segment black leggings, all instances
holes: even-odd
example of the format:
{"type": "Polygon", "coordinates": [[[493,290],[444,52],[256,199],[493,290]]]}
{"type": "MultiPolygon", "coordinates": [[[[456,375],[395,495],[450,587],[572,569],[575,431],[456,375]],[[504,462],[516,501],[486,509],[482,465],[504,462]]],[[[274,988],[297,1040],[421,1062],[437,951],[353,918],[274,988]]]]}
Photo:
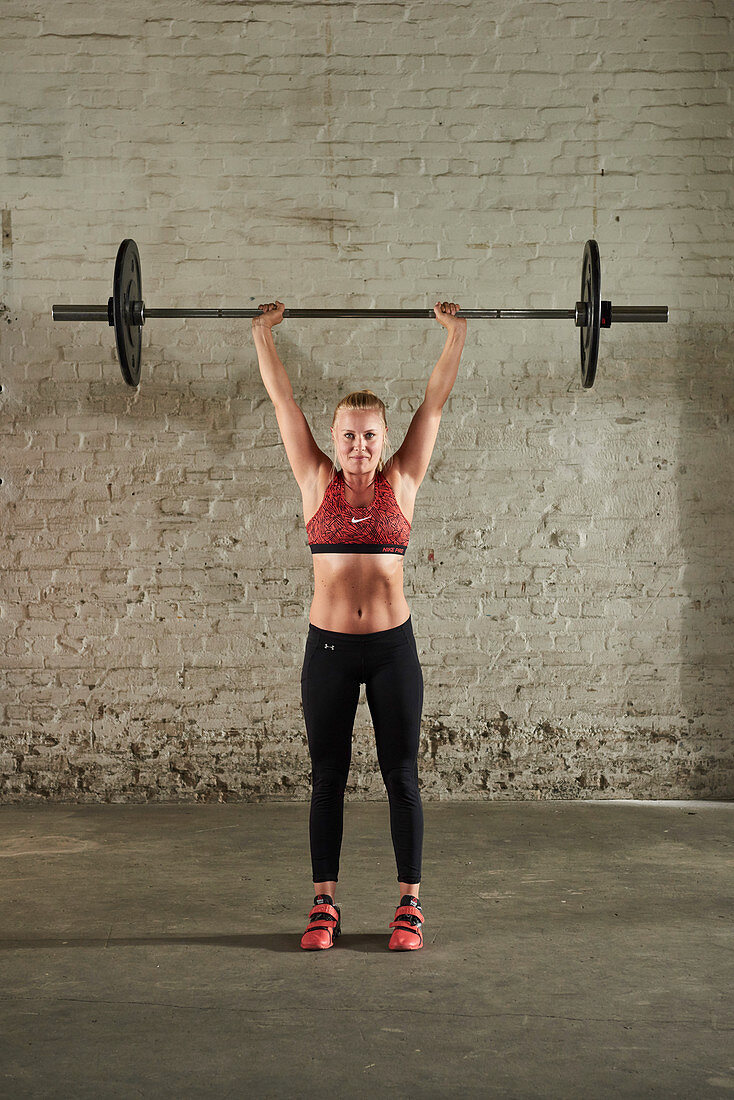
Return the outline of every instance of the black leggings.
{"type": "Polygon", "coordinates": [[[400,883],[420,884],[423,834],[423,813],[418,784],[417,759],[423,698],[423,678],[410,619],[396,628],[364,634],[351,634],[324,630],[309,623],[301,680],[301,691],[312,769],[312,793],[309,824],[313,882],[337,881],[343,829],[343,805],[351,758],[351,741],[361,682],[366,684],[366,696],[375,732],[378,761],[388,795],[391,833],[400,883]]]}

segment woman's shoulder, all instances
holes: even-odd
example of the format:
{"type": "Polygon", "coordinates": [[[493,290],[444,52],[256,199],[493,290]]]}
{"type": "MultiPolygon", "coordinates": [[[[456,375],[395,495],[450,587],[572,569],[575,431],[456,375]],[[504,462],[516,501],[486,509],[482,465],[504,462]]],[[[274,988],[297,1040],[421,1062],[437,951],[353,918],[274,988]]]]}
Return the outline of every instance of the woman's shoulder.
{"type": "Polygon", "coordinates": [[[334,491],[338,489],[341,472],[331,463],[322,465],[319,471],[316,481],[315,491],[320,501],[329,491],[334,491]]]}
{"type": "Polygon", "coordinates": [[[408,479],[401,472],[398,465],[394,462],[394,458],[392,455],[383,468],[382,475],[389,485],[403,515],[412,523],[417,492],[408,479]]]}
{"type": "Polygon", "coordinates": [[[336,470],[332,463],[324,463],[319,469],[315,482],[309,487],[302,489],[304,512],[304,517],[308,517],[306,524],[310,521],[323,504],[327,493],[338,491],[338,479],[340,472],[336,470]]]}
{"type": "Polygon", "coordinates": [[[400,472],[395,460],[394,455],[391,455],[384,464],[380,473],[382,477],[392,483],[397,481],[400,477],[400,472]]]}
{"type": "Polygon", "coordinates": [[[393,488],[404,484],[406,479],[397,462],[393,454],[386,462],[381,472],[383,477],[390,483],[393,488]]]}

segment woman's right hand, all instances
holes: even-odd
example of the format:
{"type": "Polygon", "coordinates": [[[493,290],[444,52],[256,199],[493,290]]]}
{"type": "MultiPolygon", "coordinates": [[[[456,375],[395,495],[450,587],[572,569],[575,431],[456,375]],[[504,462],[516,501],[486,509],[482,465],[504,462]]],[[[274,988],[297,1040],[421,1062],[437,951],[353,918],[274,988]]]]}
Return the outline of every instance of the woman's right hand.
{"type": "Polygon", "coordinates": [[[446,328],[449,334],[453,332],[462,333],[466,334],[467,323],[465,318],[457,318],[455,315],[461,308],[457,303],[445,301],[442,304],[439,300],[434,307],[434,314],[441,325],[446,328]]]}
{"type": "Polygon", "coordinates": [[[253,331],[257,329],[272,329],[273,326],[279,324],[283,319],[283,313],[285,306],[283,302],[278,301],[273,303],[260,304],[258,307],[262,312],[260,315],[252,318],[252,327],[253,331]]]}

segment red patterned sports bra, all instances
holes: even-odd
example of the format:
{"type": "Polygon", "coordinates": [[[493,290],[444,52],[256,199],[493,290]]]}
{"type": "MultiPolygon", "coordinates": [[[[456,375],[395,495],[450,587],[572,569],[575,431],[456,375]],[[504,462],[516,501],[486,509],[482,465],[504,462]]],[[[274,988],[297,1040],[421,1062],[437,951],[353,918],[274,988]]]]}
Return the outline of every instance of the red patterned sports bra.
{"type": "Polygon", "coordinates": [[[387,553],[404,555],[409,541],[411,526],[399,508],[393,490],[383,473],[375,472],[375,499],[370,507],[352,507],[345,500],[343,473],[339,470],[327,486],[321,505],[306,526],[308,541],[312,553],[387,553]]]}

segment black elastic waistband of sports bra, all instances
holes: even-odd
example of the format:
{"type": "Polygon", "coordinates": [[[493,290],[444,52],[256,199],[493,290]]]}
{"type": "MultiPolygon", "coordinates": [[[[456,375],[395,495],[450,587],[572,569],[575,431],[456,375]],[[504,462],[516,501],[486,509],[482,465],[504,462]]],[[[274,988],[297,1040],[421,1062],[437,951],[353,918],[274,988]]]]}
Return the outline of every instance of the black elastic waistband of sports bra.
{"type": "Polygon", "coordinates": [[[406,551],[407,547],[392,544],[388,545],[360,543],[311,543],[310,548],[312,554],[321,553],[347,553],[376,554],[389,553],[404,556],[406,551]]]}

